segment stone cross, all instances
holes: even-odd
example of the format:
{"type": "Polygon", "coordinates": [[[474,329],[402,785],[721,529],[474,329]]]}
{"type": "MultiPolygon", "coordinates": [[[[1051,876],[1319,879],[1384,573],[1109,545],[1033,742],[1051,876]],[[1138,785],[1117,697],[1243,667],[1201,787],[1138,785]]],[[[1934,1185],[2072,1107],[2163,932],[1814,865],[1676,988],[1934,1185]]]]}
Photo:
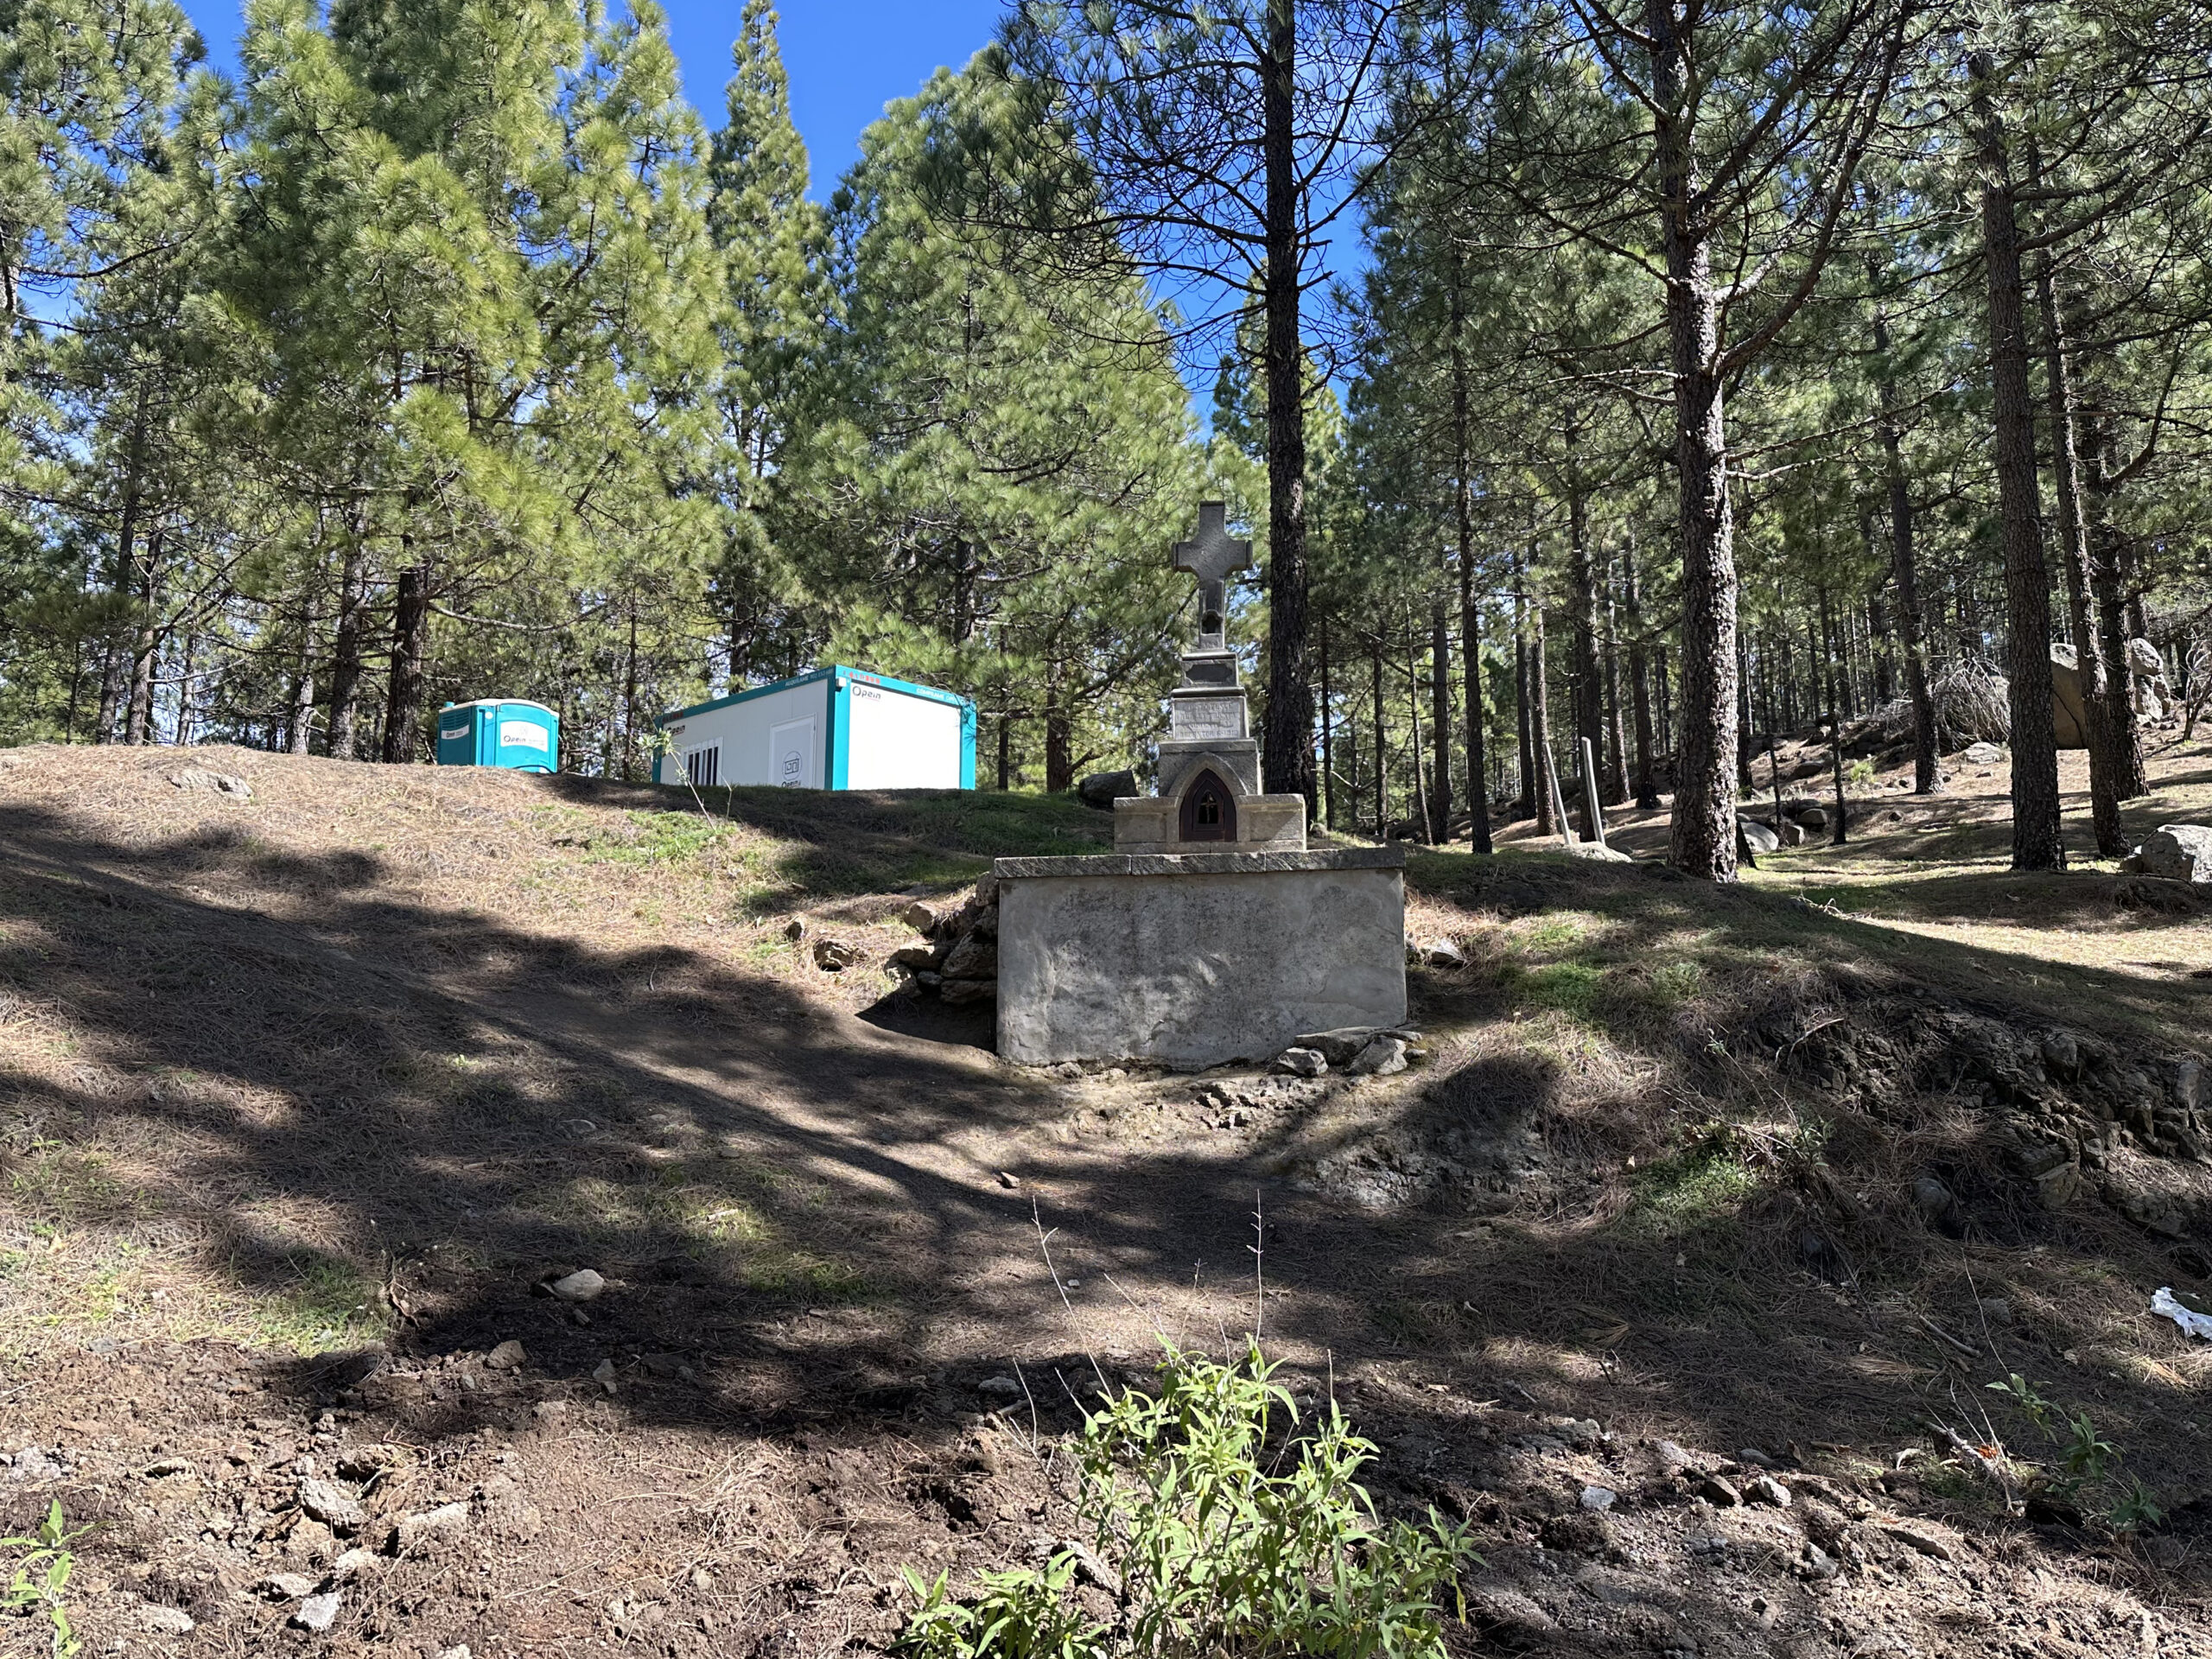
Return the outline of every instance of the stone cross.
{"type": "Polygon", "coordinates": [[[1220,635],[1224,626],[1226,577],[1250,567],[1250,541],[1230,537],[1225,531],[1225,505],[1221,501],[1201,502],[1198,531],[1192,539],[1174,544],[1173,568],[1195,575],[1200,585],[1200,634],[1220,635]]]}

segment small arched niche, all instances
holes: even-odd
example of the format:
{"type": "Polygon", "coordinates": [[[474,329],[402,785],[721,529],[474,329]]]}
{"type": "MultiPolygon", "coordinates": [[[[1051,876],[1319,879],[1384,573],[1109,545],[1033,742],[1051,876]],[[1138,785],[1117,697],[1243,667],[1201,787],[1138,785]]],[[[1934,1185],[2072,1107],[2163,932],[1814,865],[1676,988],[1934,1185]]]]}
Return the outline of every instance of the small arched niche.
{"type": "Polygon", "coordinates": [[[1178,836],[1182,842],[1234,842],[1236,838],[1236,793],[1212,767],[1202,767],[1185,787],[1179,805],[1178,836]]]}

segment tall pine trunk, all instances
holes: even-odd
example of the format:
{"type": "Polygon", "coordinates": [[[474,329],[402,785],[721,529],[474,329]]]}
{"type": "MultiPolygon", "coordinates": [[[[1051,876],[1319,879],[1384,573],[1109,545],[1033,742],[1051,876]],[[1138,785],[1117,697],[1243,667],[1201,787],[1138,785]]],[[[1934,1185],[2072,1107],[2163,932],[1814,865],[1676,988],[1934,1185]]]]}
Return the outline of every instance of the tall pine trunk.
{"type": "Polygon", "coordinates": [[[1678,749],[1669,861],[1687,874],[1719,881],[1732,880],[1736,870],[1735,765],[1738,713],[1737,577],[1733,553],[1720,357],[1720,303],[1712,270],[1712,228],[1694,202],[1700,188],[1690,130],[1680,114],[1685,84],[1697,69],[1689,61],[1689,41],[1670,0],[1646,0],[1646,22],[1651,58],[1657,194],[1667,278],[1664,310],[1673,375],[1683,607],[1679,673],[1678,749]]]}
{"type": "Polygon", "coordinates": [[[1295,145],[1294,99],[1297,43],[1295,0],[1268,0],[1267,46],[1261,64],[1265,190],[1264,311],[1268,465],[1269,476],[1268,695],[1263,739],[1263,777],[1268,792],[1304,794],[1310,817],[1314,796],[1312,691],[1306,677],[1307,584],[1306,547],[1304,366],[1300,343],[1300,194],[1295,145]]]}
{"type": "Polygon", "coordinates": [[[2019,234],[2004,127],[1995,106],[1994,62],[1987,53],[1976,53],[1971,67],[1976,122],[1993,398],[1993,447],[2005,559],[2012,739],[2012,868],[2026,871],[2064,869],[2049,652],[2050,595],[2041,532],[2019,234]]]}
{"type": "Polygon", "coordinates": [[[1476,595],[1471,499],[1469,383],[1462,338],[1465,319],[1460,256],[1455,242],[1451,262],[1450,315],[1454,446],[1454,515],[1458,543],[1460,653],[1465,687],[1465,755],[1471,850],[1486,855],[1493,850],[1485,779],[1484,708],[1481,679],[1480,619],[1476,595]]]}
{"type": "Polygon", "coordinates": [[[327,751],[331,757],[347,760],[357,759],[359,706],[368,613],[365,526],[358,509],[350,515],[342,559],[333,648],[327,751]]]}
{"type": "Polygon", "coordinates": [[[2115,784],[2115,742],[2111,728],[2108,671],[2100,632],[2093,619],[2072,368],[2050,253],[2037,255],[2035,277],[2043,328],[2056,513],[2068,599],[2069,632],[2075,648],[2084,718],[2094,836],[2099,855],[2116,858],[2127,853],[2115,784]]]}
{"type": "Polygon", "coordinates": [[[1648,662],[1639,586],[1635,561],[1635,543],[1632,533],[1623,551],[1624,594],[1629,620],[1629,664],[1634,720],[1635,754],[1633,785],[1635,801],[1641,810],[1656,810],[1660,803],[1654,767],[1654,732],[1648,662]]]}
{"type": "Polygon", "coordinates": [[[1452,747],[1449,740],[1452,701],[1450,672],[1450,638],[1446,602],[1440,598],[1432,601],[1430,620],[1430,650],[1432,675],[1430,713],[1433,760],[1433,775],[1427,814],[1435,841],[1449,841],[1454,798],[1451,764],[1452,747]]]}
{"type": "MultiPolygon", "coordinates": [[[[1568,673],[1570,727],[1578,753],[1582,741],[1591,743],[1592,754],[1601,761],[1606,752],[1603,730],[1604,699],[1599,664],[1597,581],[1590,547],[1586,496],[1573,472],[1573,449],[1577,441],[1577,426],[1571,410],[1567,423],[1567,442],[1569,450],[1567,580],[1570,620],[1568,673]]],[[[1586,838],[1595,839],[1594,825],[1590,827],[1586,838]]]]}
{"type": "Polygon", "coordinates": [[[2150,791],[2135,715],[2126,644],[2128,622],[2122,587],[2119,536],[2110,515],[2113,472],[2110,421],[2094,419],[2089,423],[2094,455],[2084,477],[2088,506],[2087,539],[2088,569],[2101,645],[2107,667],[2107,732],[2113,745],[2113,787],[2120,800],[2138,798],[2150,791]]]}
{"type": "Polygon", "coordinates": [[[302,611],[300,643],[284,741],[287,753],[305,754],[308,752],[315,703],[314,645],[315,622],[315,605],[311,594],[302,611]]]}
{"type": "Polygon", "coordinates": [[[1873,343],[1879,364],[1881,410],[1878,436],[1884,450],[1891,534],[1891,573],[1897,592],[1897,621],[1905,687],[1913,713],[1916,793],[1925,796],[1942,791],[1944,783],[1940,766],[1936,714],[1930,686],[1923,607],[1918,594],[1914,540],[1913,509],[1904,463],[1895,380],[1889,364],[1890,340],[1885,315],[1878,308],[1873,319],[1873,343]]]}
{"type": "Polygon", "coordinates": [[[1606,741],[1603,801],[1607,805],[1621,805],[1628,800],[1630,792],[1624,718],[1623,693],[1615,601],[1609,569],[1604,597],[1604,634],[1603,649],[1606,741]]]}
{"type": "Polygon", "coordinates": [[[1372,639],[1372,703],[1373,724],[1370,745],[1374,757],[1374,802],[1376,840],[1388,840],[1386,758],[1383,638],[1379,626],[1372,639]]]}
{"type": "Polygon", "coordinates": [[[1535,798],[1536,829],[1541,836],[1558,833],[1565,827],[1558,823],[1548,781],[1551,766],[1551,739],[1548,703],[1548,668],[1543,611],[1541,603],[1529,606],[1530,633],[1529,668],[1531,752],[1534,769],[1529,787],[1535,798]]]}
{"type": "Polygon", "coordinates": [[[411,764],[416,758],[425,690],[425,664],[429,639],[430,572],[427,564],[415,564],[399,571],[392,628],[387,701],[381,756],[386,764],[411,764]]]}
{"type": "Polygon", "coordinates": [[[1535,816],[1539,789],[1533,737],[1529,629],[1524,567],[1517,553],[1513,559],[1517,760],[1520,775],[1516,817],[1535,816]]]}

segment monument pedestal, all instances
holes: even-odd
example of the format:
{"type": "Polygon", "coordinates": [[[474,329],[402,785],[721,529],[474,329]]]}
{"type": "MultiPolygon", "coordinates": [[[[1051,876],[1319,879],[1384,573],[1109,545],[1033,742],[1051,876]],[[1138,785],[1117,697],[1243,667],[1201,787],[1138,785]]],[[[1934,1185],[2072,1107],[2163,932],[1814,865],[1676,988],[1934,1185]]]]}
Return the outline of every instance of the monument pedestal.
{"type": "Polygon", "coordinates": [[[994,866],[999,886],[998,1052],[1020,1064],[1042,1065],[1068,1060],[1149,1060],[1195,1069],[1236,1060],[1265,1061],[1303,1033],[1351,1027],[1390,1027],[1405,1020],[1403,855],[1394,849],[1351,849],[1325,851],[1221,852],[1001,859],[994,866]]]}

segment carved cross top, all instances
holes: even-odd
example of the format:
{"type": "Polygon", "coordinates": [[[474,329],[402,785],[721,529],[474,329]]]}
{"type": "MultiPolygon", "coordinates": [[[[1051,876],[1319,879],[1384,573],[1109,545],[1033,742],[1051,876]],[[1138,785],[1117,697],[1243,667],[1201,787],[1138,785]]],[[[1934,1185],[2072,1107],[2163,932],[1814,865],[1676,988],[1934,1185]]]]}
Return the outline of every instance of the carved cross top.
{"type": "Polygon", "coordinates": [[[1223,632],[1225,609],[1225,579],[1231,574],[1250,568],[1250,540],[1230,537],[1225,531],[1225,505],[1218,500],[1200,503],[1198,526],[1193,539],[1174,544],[1173,568],[1196,575],[1200,584],[1200,633],[1217,635],[1223,632]]]}

